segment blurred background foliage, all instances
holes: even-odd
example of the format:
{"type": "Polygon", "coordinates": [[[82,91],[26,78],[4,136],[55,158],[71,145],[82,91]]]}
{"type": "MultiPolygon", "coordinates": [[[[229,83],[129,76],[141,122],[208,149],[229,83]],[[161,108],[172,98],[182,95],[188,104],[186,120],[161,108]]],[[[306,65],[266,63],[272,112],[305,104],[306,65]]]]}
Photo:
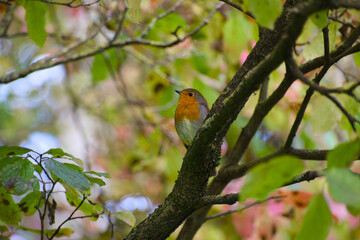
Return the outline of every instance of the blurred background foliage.
{"type": "MultiPolygon", "coordinates": [[[[40,152],[59,147],[83,160],[87,170],[111,173],[105,188],[93,190],[90,198],[110,209],[134,212],[138,222],[162,202],[174,185],[185,151],[175,132],[173,117],[178,98],[175,89],[194,88],[200,90],[211,105],[242,64],[258,39],[258,26],[253,19],[229,6],[225,6],[210,19],[209,23],[193,36],[172,47],[165,48],[137,45],[107,49],[91,57],[38,71],[8,84],[0,85],[0,145],[23,145],[40,152]]],[[[27,27],[24,8],[14,3],[2,12],[0,16],[4,22],[6,11],[12,11],[12,20],[7,31],[0,39],[0,75],[27,68],[30,64],[57,53],[88,36],[98,28],[100,32],[84,44],[77,47],[74,55],[101,45],[111,36],[119,23],[113,15],[124,4],[120,1],[104,0],[86,7],[72,8],[55,4],[44,4],[47,36],[44,45],[40,47],[26,35],[27,27]]],[[[275,213],[275,201],[233,215],[206,222],[197,235],[195,239],[256,239],[274,228],[273,223],[278,229],[278,239],[290,239],[299,229],[295,226],[302,220],[304,209],[288,202],[282,213],[275,213]]],[[[344,140],[353,139],[355,135],[347,120],[335,106],[325,97],[315,94],[294,143],[294,147],[309,149],[331,149],[344,140]]],[[[284,142],[307,89],[302,83],[296,81],[286,95],[269,114],[253,140],[243,160],[247,161],[270,154],[284,142]]],[[[156,22],[145,39],[162,42],[171,41],[186,34],[202,23],[217,3],[216,1],[185,1],[174,12],[156,22]]],[[[176,1],[153,0],[129,1],[129,11],[118,39],[137,38],[152,20],[176,4],[176,1]]],[[[309,19],[298,42],[296,59],[301,63],[323,54],[323,38],[316,22],[309,19]]],[[[340,61],[324,78],[326,85],[332,87],[348,86],[359,78],[360,55],[356,54],[340,61]]],[[[94,223],[86,219],[67,223],[76,231],[70,239],[110,239],[109,222],[103,217],[94,223]]],[[[336,221],[331,233],[331,239],[353,239],[360,238],[359,220],[347,213],[343,206],[332,202],[330,206],[341,209],[341,215],[333,216],[336,221]]],[[[253,94],[225,137],[230,149],[253,112],[259,94],[253,94]]],[[[337,46],[342,42],[344,25],[332,20],[329,25],[331,49],[337,46]]],[[[290,190],[301,190],[307,196],[324,188],[324,182],[320,179],[309,184],[304,183],[293,186],[290,190]]],[[[277,88],[284,76],[286,66],[282,66],[270,75],[269,93],[277,88]]],[[[355,116],[360,117],[360,105],[350,97],[340,96],[340,102],[355,116]]],[[[115,223],[115,237],[120,240],[131,228],[120,221],[115,223]]],[[[54,194],[58,204],[59,219],[63,218],[72,210],[61,205],[62,193],[54,194]]],[[[354,10],[343,15],[343,20],[357,26],[360,14],[354,10]]],[[[9,239],[36,239],[36,235],[23,231],[17,231],[9,239]]],[[[39,223],[35,216],[24,218],[22,225],[36,227],[39,223]]],[[[317,169],[325,164],[320,162],[306,162],[307,169],[317,169]]],[[[225,191],[236,192],[241,181],[234,181],[225,191]]],[[[211,214],[232,208],[228,206],[214,206],[211,214]]],[[[317,69],[306,76],[310,78],[316,75],[317,69]]],[[[175,240],[176,232],[169,238],[175,240]]]]}

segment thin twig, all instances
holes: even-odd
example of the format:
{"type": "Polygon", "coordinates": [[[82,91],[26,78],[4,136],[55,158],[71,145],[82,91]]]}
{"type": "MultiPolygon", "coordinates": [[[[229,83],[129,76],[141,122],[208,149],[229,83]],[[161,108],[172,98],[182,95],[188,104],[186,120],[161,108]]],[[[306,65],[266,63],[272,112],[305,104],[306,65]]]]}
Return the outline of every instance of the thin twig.
{"type": "Polygon", "coordinates": [[[219,0],[227,4],[232,7],[233,7],[241,12],[254,19],[255,19],[254,15],[252,13],[245,11],[244,10],[241,6],[229,0],[219,0]]]}
{"type": "Polygon", "coordinates": [[[148,25],[146,29],[140,34],[138,38],[142,39],[145,38],[154,27],[156,23],[156,22],[172,13],[176,11],[176,9],[185,1],[183,0],[179,0],[173,7],[169,9],[165,12],[161,14],[160,14],[153,19],[148,25]]]}
{"type": "Polygon", "coordinates": [[[126,0],[123,0],[124,6],[124,10],[120,13],[122,13],[122,17],[121,17],[119,25],[110,43],[114,42],[117,38],[121,32],[123,28],[123,26],[126,16],[127,12],[129,8],[126,0]]]}
{"type": "MultiPolygon", "coordinates": [[[[296,133],[301,123],[307,107],[314,92],[313,88],[309,88],[306,93],[299,110],[297,114],[294,122],[289,133],[285,143],[284,146],[285,149],[289,149],[291,147],[294,137],[295,139],[296,133]]],[[[329,69],[331,65],[331,58],[329,50],[329,44],[328,29],[327,27],[323,29],[324,43],[324,66],[316,77],[315,76],[314,82],[319,83],[325,75],[326,73],[329,69]]],[[[296,68],[301,72],[296,63],[292,57],[289,57],[287,61],[286,59],[286,63],[287,63],[292,74],[298,77],[298,74],[296,74],[293,72],[297,70],[293,68],[296,68]]]]}
{"type": "Polygon", "coordinates": [[[251,169],[259,164],[264,163],[272,159],[272,158],[284,155],[288,155],[295,156],[301,159],[305,160],[326,161],[326,156],[329,150],[317,150],[295,149],[292,148],[288,149],[282,148],[277,151],[266,156],[262,158],[256,159],[255,160],[238,165],[234,166],[229,166],[220,171],[218,175],[220,175],[229,179],[234,179],[242,177],[251,169]]]}
{"type": "Polygon", "coordinates": [[[356,82],[348,88],[327,88],[319,85],[313,82],[306,78],[301,78],[300,80],[304,83],[317,91],[323,95],[327,96],[327,98],[330,93],[343,94],[345,94],[351,97],[355,100],[360,103],[360,98],[357,97],[354,92],[356,88],[360,86],[360,82],[356,82]]]}
{"type": "MultiPolygon", "coordinates": [[[[81,3],[73,5],[73,3],[77,0],[71,0],[67,2],[62,2],[47,0],[36,0],[38,1],[49,4],[53,4],[65,6],[73,8],[88,6],[95,4],[101,1],[99,0],[90,1],[89,3],[81,3]]],[[[79,1],[82,2],[84,1],[79,1]]]]}
{"type": "Polygon", "coordinates": [[[246,205],[243,207],[228,211],[212,215],[212,216],[207,217],[202,221],[204,222],[217,218],[226,216],[227,215],[232,214],[236,212],[240,212],[253,206],[258,205],[273,199],[280,199],[284,197],[285,196],[273,196],[268,198],[264,200],[262,200],[256,201],[250,204],[246,205]]]}
{"type": "Polygon", "coordinates": [[[49,240],[53,239],[60,230],[61,228],[64,224],[72,219],[72,217],[78,209],[79,209],[86,199],[86,196],[84,195],[83,194],[83,198],[79,204],[73,211],[68,218],[63,221],[58,227],[53,234],[49,239],[49,240]]]}
{"type": "Polygon", "coordinates": [[[108,214],[108,218],[110,225],[111,238],[109,239],[114,240],[115,240],[114,235],[114,230],[115,226],[111,219],[111,213],[109,210],[108,214]]]}
{"type": "Polygon", "coordinates": [[[331,64],[330,49],[329,32],[328,26],[326,26],[326,27],[322,29],[324,41],[324,53],[325,61],[324,66],[329,66],[331,64]]]}
{"type": "Polygon", "coordinates": [[[353,29],[357,29],[356,28],[353,24],[345,22],[337,18],[330,16],[328,16],[329,19],[336,22],[343,24],[345,26],[347,26],[353,29]]]}
{"type": "Polygon", "coordinates": [[[355,126],[355,122],[356,123],[360,124],[360,120],[359,120],[354,117],[343,107],[339,101],[322,88],[315,84],[312,84],[310,80],[306,78],[300,70],[298,66],[296,65],[295,61],[290,61],[292,65],[293,69],[293,73],[303,82],[308,85],[311,86],[311,89],[315,89],[316,90],[321,94],[325,96],[333,102],[341,111],[347,118],[352,127],[355,132],[357,131],[355,126]]]}
{"type": "MultiPolygon", "coordinates": [[[[41,202],[44,198],[45,200],[46,192],[47,191],[43,191],[41,195],[38,203],[36,207],[37,210],[39,215],[41,227],[40,230],[40,239],[43,240],[44,238],[44,218],[42,213],[40,209],[41,202]]],[[[45,188],[44,184],[43,187],[44,188],[45,188]]]]}
{"type": "Polygon", "coordinates": [[[74,45],[67,48],[66,49],[66,50],[61,53],[57,55],[46,59],[45,62],[46,63],[48,63],[54,60],[55,59],[60,59],[82,45],[88,42],[92,39],[95,38],[100,31],[103,26],[104,26],[105,22],[105,19],[98,27],[96,31],[95,31],[85,39],[79,42],[74,44],[74,45]]]}
{"type": "MultiPolygon", "coordinates": [[[[0,84],[9,83],[19,78],[24,77],[33,72],[40,70],[45,69],[62,64],[75,61],[89,57],[93,56],[106,50],[114,47],[121,48],[131,45],[139,45],[150,46],[160,48],[166,48],[171,47],[179,43],[184,41],[200,31],[203,27],[207,25],[210,19],[223,5],[223,3],[219,3],[214,10],[210,12],[208,16],[200,25],[190,32],[183,37],[177,39],[169,42],[158,42],[145,39],[136,38],[123,41],[110,43],[91,50],[88,52],[82,53],[69,57],[62,57],[79,46],[85,43],[86,41],[81,42],[76,44],[68,49],[57,55],[39,61],[33,64],[26,69],[18,71],[12,72],[10,74],[0,77],[0,84]]],[[[94,37],[100,30],[93,32],[93,34],[86,39],[88,40],[94,37]]]]}
{"type": "MultiPolygon", "coordinates": [[[[246,209],[259,204],[263,203],[272,199],[280,199],[284,197],[285,196],[273,196],[263,200],[254,202],[243,207],[236,209],[217,214],[207,217],[203,220],[204,222],[212,219],[222,217],[236,212],[240,212],[246,209]]],[[[294,179],[290,182],[283,185],[283,186],[287,186],[305,181],[310,181],[315,179],[323,175],[319,172],[323,172],[325,170],[321,170],[319,171],[308,171],[299,175],[294,177],[294,179]]]]}
{"type": "Polygon", "coordinates": [[[81,219],[94,217],[98,217],[104,213],[98,213],[96,214],[87,215],[81,216],[72,217],[68,220],[70,221],[71,220],[81,219]]]}

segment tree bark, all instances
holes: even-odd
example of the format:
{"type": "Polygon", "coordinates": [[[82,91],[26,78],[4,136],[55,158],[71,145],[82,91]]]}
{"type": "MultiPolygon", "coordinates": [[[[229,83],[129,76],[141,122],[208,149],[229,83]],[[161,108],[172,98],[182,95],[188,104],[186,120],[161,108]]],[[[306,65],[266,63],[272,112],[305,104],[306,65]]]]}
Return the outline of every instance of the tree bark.
{"type": "MultiPolygon", "coordinates": [[[[249,98],[259,87],[269,74],[277,68],[291,53],[296,40],[301,33],[303,27],[306,21],[311,14],[317,11],[328,8],[347,7],[347,6],[360,8],[360,2],[347,0],[331,1],[326,0],[302,1],[298,4],[299,1],[293,0],[286,3],[296,4],[289,13],[283,16],[283,23],[279,20],[278,24],[283,24],[283,28],[279,28],[278,33],[264,33],[269,34],[268,38],[263,37],[263,43],[257,45],[253,51],[254,59],[259,59],[259,61],[250,63],[239,70],[235,75],[233,79],[225,89],[214,104],[207,118],[194,139],[184,158],[183,163],[178,178],[172,191],[163,205],[159,206],[158,209],[131,231],[125,239],[165,239],[194,211],[208,205],[204,203],[204,197],[208,196],[207,189],[208,180],[218,160],[222,140],[231,125],[249,98]],[[265,49],[268,45],[269,49],[265,49]]],[[[207,212],[207,210],[202,210],[204,214],[198,218],[193,218],[194,222],[199,225],[194,227],[192,233],[187,237],[182,239],[192,239],[199,226],[201,226],[203,217],[207,212]]],[[[223,181],[221,186],[213,192],[219,193],[228,181],[223,181]]]]}

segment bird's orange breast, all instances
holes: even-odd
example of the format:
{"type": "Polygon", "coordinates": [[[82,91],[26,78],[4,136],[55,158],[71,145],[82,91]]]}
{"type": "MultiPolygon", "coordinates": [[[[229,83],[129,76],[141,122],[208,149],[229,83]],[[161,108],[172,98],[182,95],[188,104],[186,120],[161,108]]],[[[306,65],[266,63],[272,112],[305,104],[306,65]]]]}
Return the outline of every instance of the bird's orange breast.
{"type": "Polygon", "coordinates": [[[199,107],[197,103],[193,101],[185,99],[180,99],[180,100],[176,109],[175,113],[175,117],[177,122],[181,122],[185,119],[187,119],[191,121],[195,121],[199,119],[200,113],[199,107]]]}

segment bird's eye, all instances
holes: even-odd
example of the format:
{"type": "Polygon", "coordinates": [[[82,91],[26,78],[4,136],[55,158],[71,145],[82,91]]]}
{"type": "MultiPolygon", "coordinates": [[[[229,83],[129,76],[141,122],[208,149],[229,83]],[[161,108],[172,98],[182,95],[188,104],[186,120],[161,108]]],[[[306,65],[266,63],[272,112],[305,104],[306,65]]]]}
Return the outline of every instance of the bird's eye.
{"type": "Polygon", "coordinates": [[[192,93],[187,94],[191,97],[192,95],[193,97],[193,93],[192,93]]]}

